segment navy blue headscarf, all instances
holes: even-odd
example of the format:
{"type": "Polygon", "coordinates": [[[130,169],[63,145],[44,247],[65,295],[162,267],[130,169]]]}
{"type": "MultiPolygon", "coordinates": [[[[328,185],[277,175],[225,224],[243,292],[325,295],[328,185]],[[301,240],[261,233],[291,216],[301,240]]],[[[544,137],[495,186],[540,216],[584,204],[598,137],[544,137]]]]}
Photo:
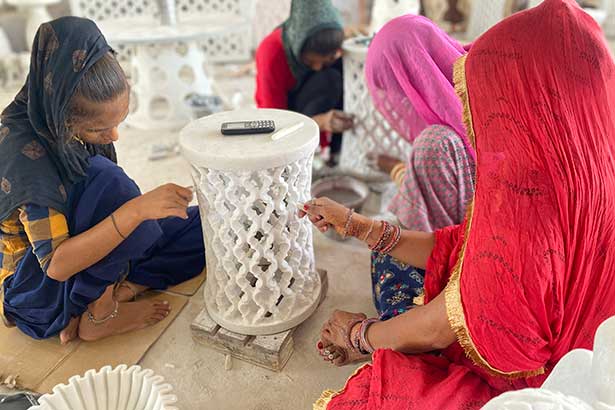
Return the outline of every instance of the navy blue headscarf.
{"type": "Polygon", "coordinates": [[[73,184],[85,178],[90,156],[98,154],[103,155],[115,162],[116,158],[113,145],[98,145],[84,144],[71,137],[66,122],[66,110],[78,84],[88,69],[107,53],[112,51],[99,29],[91,20],[75,17],[64,17],[41,25],[34,40],[29,75],[25,84],[12,103],[2,112],[0,132],[0,221],[5,219],[20,206],[27,203],[52,208],[67,215],[67,192],[73,184]]]}

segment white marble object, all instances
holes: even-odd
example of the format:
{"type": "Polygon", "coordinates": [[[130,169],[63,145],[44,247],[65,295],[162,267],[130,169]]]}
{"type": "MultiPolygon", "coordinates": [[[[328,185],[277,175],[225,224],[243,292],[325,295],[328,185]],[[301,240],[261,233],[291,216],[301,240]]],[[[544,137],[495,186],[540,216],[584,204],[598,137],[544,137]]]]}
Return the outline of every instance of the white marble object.
{"type": "Polygon", "coordinates": [[[253,46],[255,50],[263,39],[271,33],[274,29],[282,24],[289,16],[290,12],[291,0],[278,0],[274,1],[268,0],[255,0],[255,16],[252,23],[253,25],[253,46]]]}
{"type": "Polygon", "coordinates": [[[119,43],[132,46],[134,51],[131,63],[131,111],[125,123],[139,129],[161,129],[172,130],[181,128],[192,119],[192,111],[186,100],[192,93],[208,95],[212,93],[212,86],[205,70],[206,57],[197,41],[211,33],[206,25],[194,23],[180,23],[174,26],[152,25],[147,18],[137,18],[129,20],[102,21],[99,26],[111,44],[119,43]]]}
{"type": "Polygon", "coordinates": [[[380,30],[387,22],[396,17],[407,14],[419,14],[420,8],[420,4],[419,0],[374,0],[372,8],[372,13],[370,31],[374,33],[380,30]]]}
{"type": "Polygon", "coordinates": [[[300,205],[310,199],[312,159],[319,142],[319,131],[315,122],[308,117],[289,111],[245,109],[220,113],[194,121],[180,132],[180,142],[183,155],[190,162],[202,219],[208,276],[205,287],[205,303],[210,316],[223,327],[236,333],[257,335],[278,333],[296,326],[308,317],[317,307],[321,290],[320,278],[315,269],[311,225],[306,219],[299,219],[297,212],[300,205]],[[273,120],[278,131],[302,122],[304,126],[292,134],[273,142],[270,134],[239,136],[223,136],[220,131],[222,122],[273,120]]]}
{"type": "Polygon", "coordinates": [[[148,369],[143,369],[139,366],[131,366],[121,365],[115,368],[107,365],[98,371],[92,370],[87,371],[84,376],[74,376],[69,379],[68,384],[62,384],[54,387],[52,393],[41,396],[38,400],[40,404],[29,409],[31,410],[57,410],[61,409],[82,410],[178,410],[173,405],[177,400],[176,396],[171,394],[172,386],[164,382],[163,377],[155,375],[153,371],[148,369]]]}
{"type": "Polygon", "coordinates": [[[507,0],[474,0],[471,6],[468,29],[466,35],[468,39],[472,41],[480,36],[489,29],[505,18],[507,9],[507,0]]]}
{"type": "Polygon", "coordinates": [[[351,130],[345,132],[341,151],[340,166],[348,173],[370,180],[389,181],[389,177],[375,170],[368,165],[367,155],[371,152],[381,153],[406,160],[411,149],[411,145],[391,128],[389,124],[374,106],[366,84],[365,75],[365,61],[367,54],[368,38],[358,37],[344,41],[344,111],[355,115],[355,127],[351,130]]]}
{"type": "MultiPolygon", "coordinates": [[[[590,15],[600,26],[604,25],[607,20],[607,17],[609,17],[609,13],[615,13],[615,0],[601,0],[600,7],[594,8],[589,8],[591,7],[584,8],[584,11],[590,15]]],[[[529,0],[529,7],[533,7],[537,6],[543,2],[543,0],[529,0]]],[[[615,15],[611,17],[615,20],[615,15]]]]}
{"type": "Polygon", "coordinates": [[[27,18],[26,29],[26,43],[30,51],[35,36],[40,25],[51,20],[51,17],[46,8],[48,5],[57,4],[62,0],[6,0],[6,3],[10,5],[15,6],[26,14],[27,18]]]}
{"type": "MultiPolygon", "coordinates": [[[[177,14],[180,22],[195,23],[209,27],[210,33],[207,37],[200,40],[199,44],[207,56],[209,62],[220,63],[249,61],[252,56],[253,45],[252,32],[252,22],[254,18],[254,0],[175,0],[177,5],[177,14]]],[[[278,2],[282,0],[268,0],[272,2],[278,2]]]]}
{"type": "MultiPolygon", "coordinates": [[[[252,48],[252,22],[254,10],[253,0],[175,0],[176,14],[179,24],[190,24],[199,25],[208,33],[198,40],[198,45],[206,55],[209,62],[223,62],[246,61],[250,59],[252,48]]],[[[133,19],[142,19],[149,22],[151,28],[155,28],[159,23],[159,15],[158,0],[69,0],[72,14],[90,18],[97,22],[133,19]]],[[[134,51],[130,44],[115,43],[120,54],[120,61],[128,62],[134,51]]],[[[131,24],[127,20],[123,24],[131,24]]]]}
{"type": "Polygon", "coordinates": [[[603,0],[607,16],[603,26],[605,33],[608,37],[615,37],[615,0],[603,0]]]}
{"type": "Polygon", "coordinates": [[[519,391],[506,393],[490,401],[482,410],[615,410],[615,316],[604,322],[598,329],[595,336],[593,352],[585,349],[577,349],[570,352],[561,359],[540,389],[526,389],[519,391]]]}

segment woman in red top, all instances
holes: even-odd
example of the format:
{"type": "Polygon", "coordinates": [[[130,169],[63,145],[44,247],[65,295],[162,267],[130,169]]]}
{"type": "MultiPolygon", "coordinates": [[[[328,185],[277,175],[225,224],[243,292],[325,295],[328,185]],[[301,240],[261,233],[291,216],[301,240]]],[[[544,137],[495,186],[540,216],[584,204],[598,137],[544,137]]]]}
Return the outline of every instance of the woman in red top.
{"type": "Polygon", "coordinates": [[[332,155],[340,151],[341,145],[341,133],[353,126],[352,117],[342,112],[343,103],[342,52],[341,47],[344,37],[343,28],[336,10],[329,0],[293,0],[290,17],[283,25],[275,30],[261,42],[256,53],[256,103],[259,108],[270,108],[285,109],[305,114],[316,121],[321,131],[321,146],[328,146],[329,135],[334,133],[331,146],[332,155]]]}

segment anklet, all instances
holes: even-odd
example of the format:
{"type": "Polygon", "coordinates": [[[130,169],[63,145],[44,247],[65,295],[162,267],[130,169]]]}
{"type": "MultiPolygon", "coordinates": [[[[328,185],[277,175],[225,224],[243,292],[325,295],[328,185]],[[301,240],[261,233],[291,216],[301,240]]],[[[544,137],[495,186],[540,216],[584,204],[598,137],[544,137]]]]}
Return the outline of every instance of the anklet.
{"type": "Polygon", "coordinates": [[[114,310],[107,316],[101,319],[96,319],[92,313],[88,310],[87,313],[88,320],[96,326],[101,325],[112,319],[117,317],[118,315],[119,303],[118,301],[114,301],[115,305],[114,310]]]}

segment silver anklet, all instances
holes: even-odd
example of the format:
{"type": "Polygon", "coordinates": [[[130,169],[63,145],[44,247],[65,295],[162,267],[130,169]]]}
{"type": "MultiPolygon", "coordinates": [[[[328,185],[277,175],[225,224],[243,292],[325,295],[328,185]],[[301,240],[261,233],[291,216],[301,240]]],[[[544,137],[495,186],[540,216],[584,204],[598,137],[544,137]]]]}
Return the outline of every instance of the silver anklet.
{"type": "Polygon", "coordinates": [[[107,316],[101,319],[96,319],[92,313],[88,310],[87,313],[88,321],[92,323],[96,326],[101,325],[112,319],[117,317],[118,315],[119,303],[118,301],[114,301],[115,305],[114,310],[107,316]]]}

